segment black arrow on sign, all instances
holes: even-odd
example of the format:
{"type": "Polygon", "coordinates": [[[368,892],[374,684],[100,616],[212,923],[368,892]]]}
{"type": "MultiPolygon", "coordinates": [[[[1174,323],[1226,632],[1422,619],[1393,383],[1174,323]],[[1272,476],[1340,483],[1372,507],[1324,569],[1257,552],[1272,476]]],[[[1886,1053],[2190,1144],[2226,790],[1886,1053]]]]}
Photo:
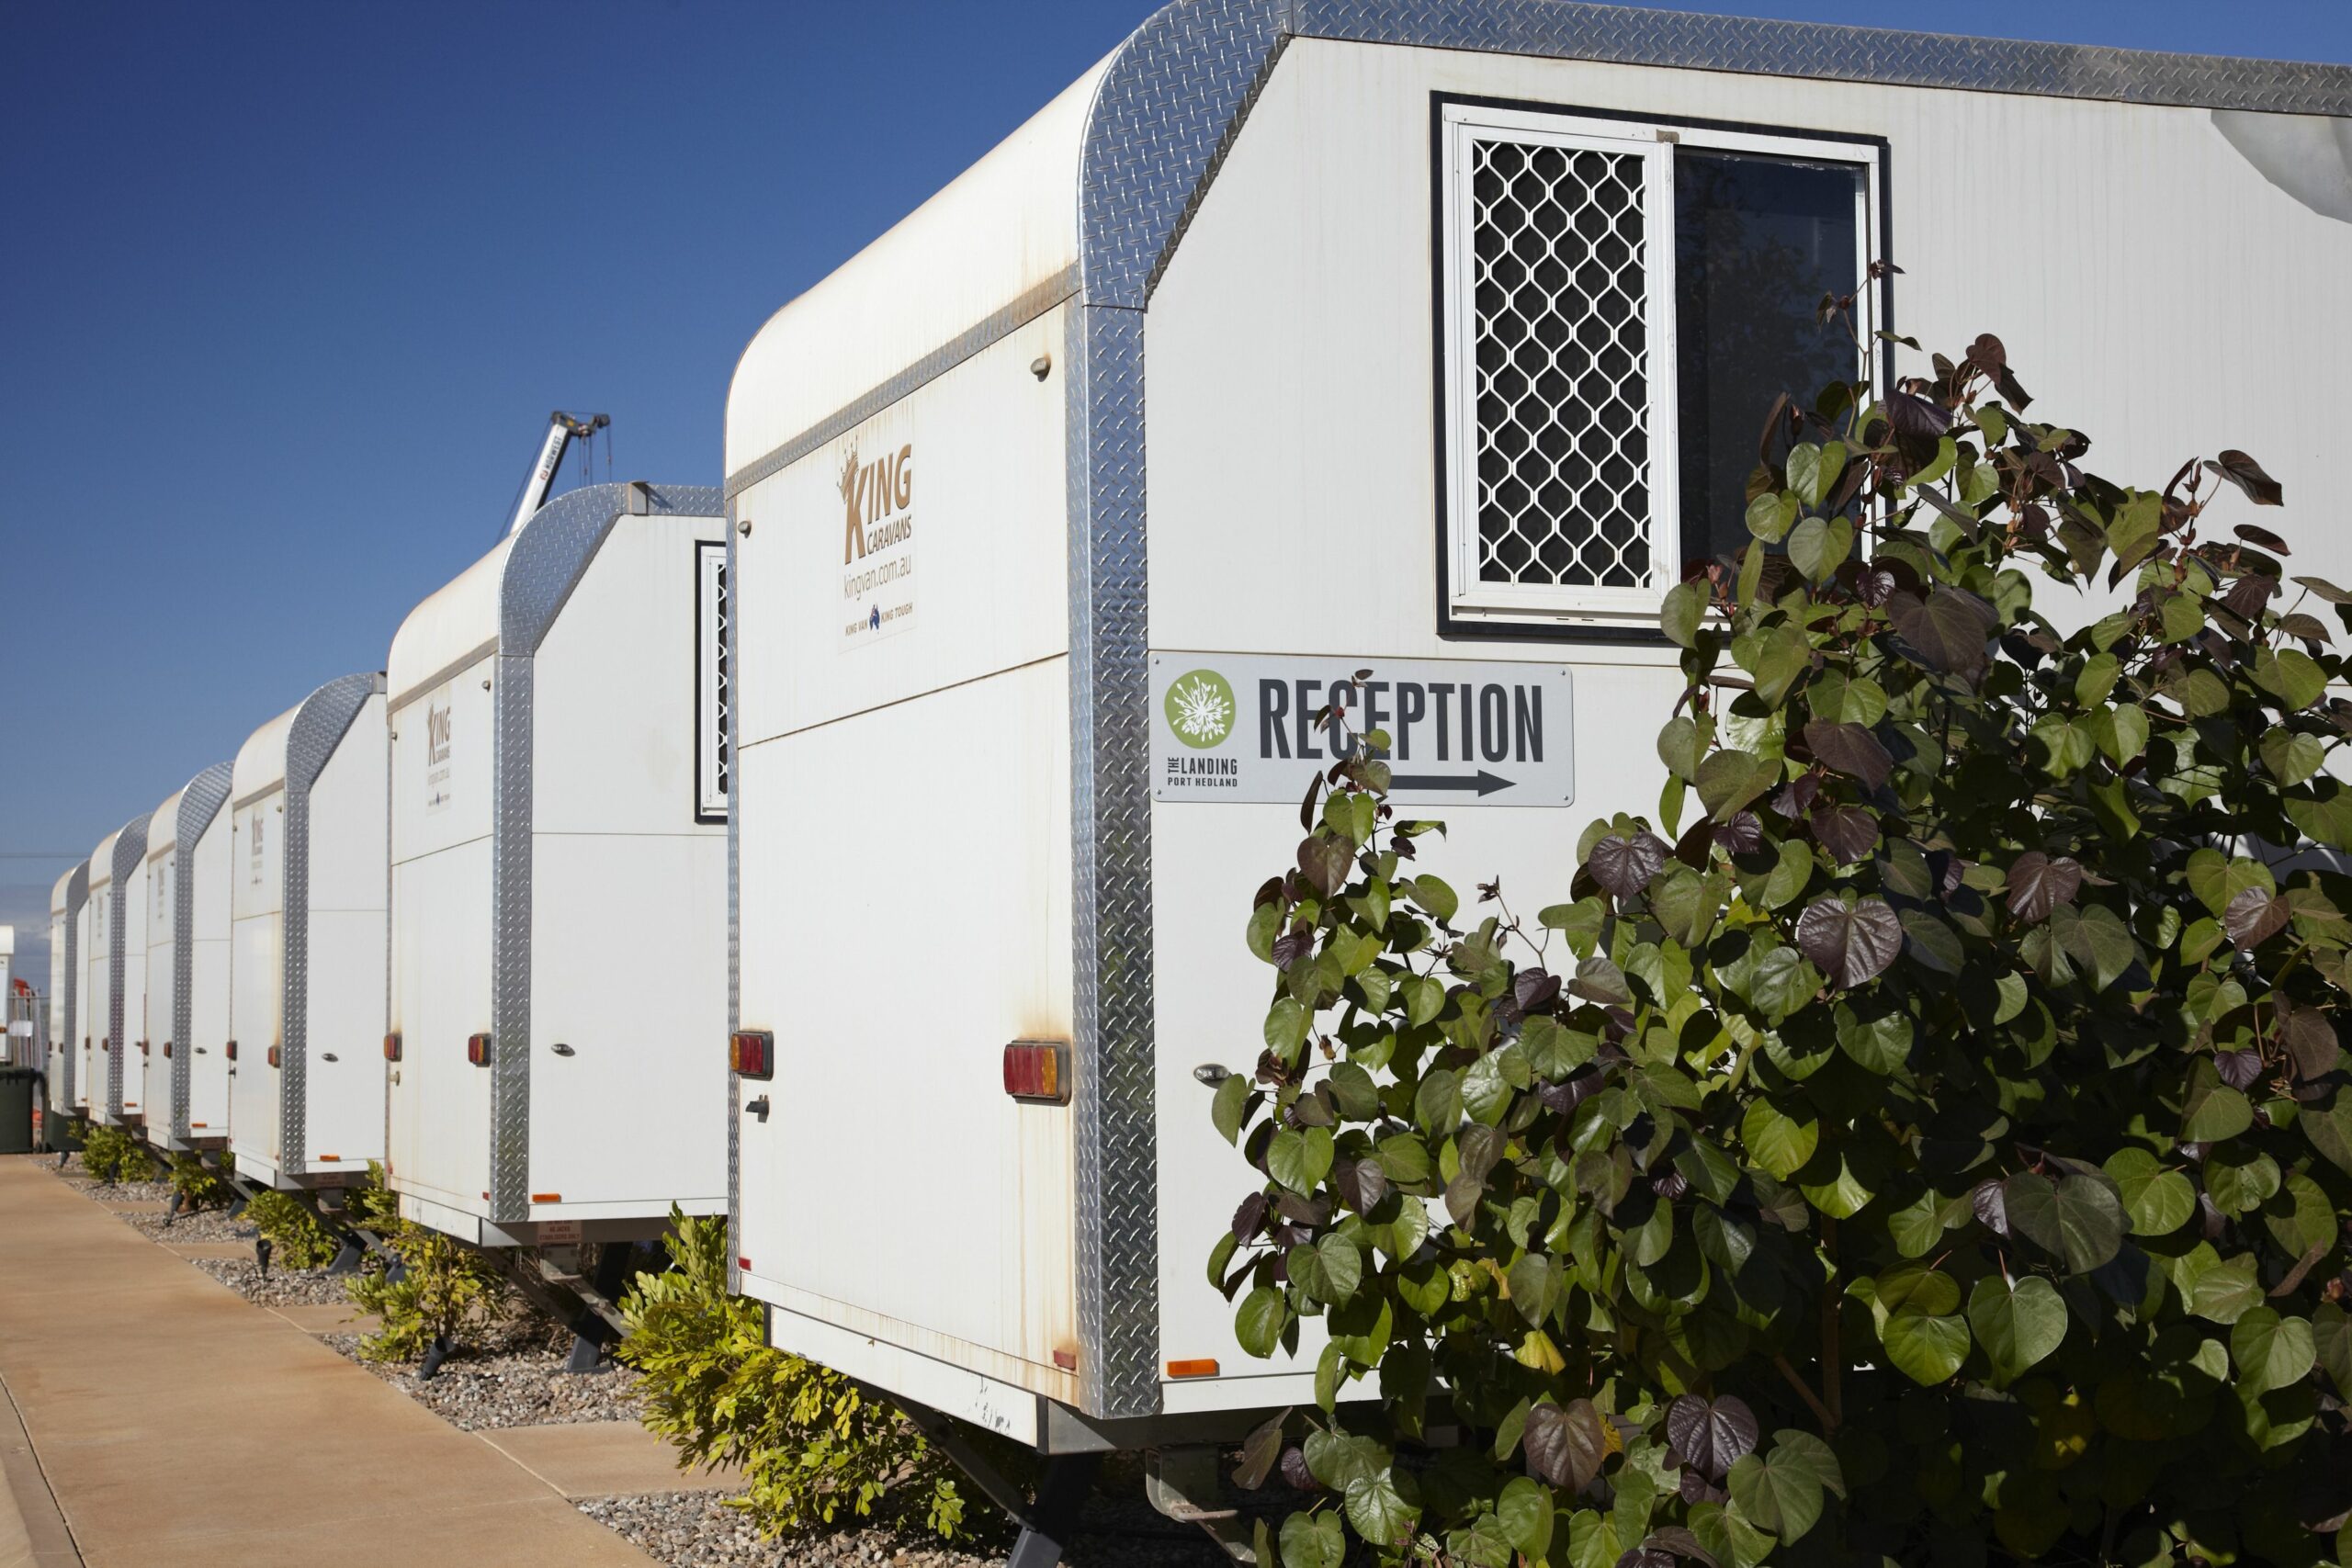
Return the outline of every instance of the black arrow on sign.
{"type": "Polygon", "coordinates": [[[1393,791],[1474,791],[1481,796],[1512,786],[1513,782],[1482,770],[1475,775],[1433,775],[1393,774],[1390,783],[1393,791]]]}

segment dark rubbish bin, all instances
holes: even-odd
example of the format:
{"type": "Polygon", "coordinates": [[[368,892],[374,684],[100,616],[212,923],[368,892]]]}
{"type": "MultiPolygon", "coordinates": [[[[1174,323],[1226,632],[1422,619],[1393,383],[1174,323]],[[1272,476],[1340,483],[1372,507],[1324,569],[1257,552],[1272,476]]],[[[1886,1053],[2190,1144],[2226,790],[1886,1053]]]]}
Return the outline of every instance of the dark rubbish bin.
{"type": "Polygon", "coordinates": [[[24,1068],[0,1068],[0,1155],[31,1153],[35,1147],[33,1137],[33,1109],[43,1084],[40,1072],[24,1068]]]}

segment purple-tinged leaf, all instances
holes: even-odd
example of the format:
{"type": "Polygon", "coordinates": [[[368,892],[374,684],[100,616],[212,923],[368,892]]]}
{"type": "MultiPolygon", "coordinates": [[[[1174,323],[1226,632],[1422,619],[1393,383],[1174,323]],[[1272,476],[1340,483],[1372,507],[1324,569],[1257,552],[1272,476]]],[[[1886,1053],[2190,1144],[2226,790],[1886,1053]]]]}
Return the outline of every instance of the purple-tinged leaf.
{"type": "Polygon", "coordinates": [[[2291,555],[2291,549],[2283,538],[2272,531],[2256,525],[2241,524],[2233,526],[2233,532],[2238,537],[2274,554],[2283,556],[2291,555]]]}
{"type": "Polygon", "coordinates": [[[1987,333],[1978,335],[1966,352],[1964,362],[1980,369],[1989,376],[1996,376],[2008,368],[2006,347],[1997,336],[1987,333]]]}
{"type": "Polygon", "coordinates": [[[2009,867],[2007,907],[2012,914],[2030,924],[2045,920],[2054,907],[2072,904],[2083,882],[2083,867],[2071,857],[2050,857],[2039,851],[2029,851],[2019,855],[2009,867]]]}
{"type": "Polygon", "coordinates": [[[2216,1067],[2222,1081],[2234,1089],[2245,1090],[2261,1076],[2262,1059],[2257,1050],[2245,1050],[2216,1053],[2216,1067]]]}
{"type": "Polygon", "coordinates": [[[2283,491],[2279,483],[2269,476],[2251,456],[2238,449],[2224,449],[2218,454],[2218,460],[2206,463],[2208,469],[2236,486],[2256,505],[2274,506],[2283,505],[2283,491]]]}
{"type": "Polygon", "coordinates": [[[1731,819],[1716,828],[1715,841],[1723,846],[1729,854],[1737,855],[1751,853],[1761,847],[1763,840],[1760,821],[1751,811],[1743,810],[1734,814],[1731,819]]]}
{"type": "Polygon", "coordinates": [[[1866,983],[1884,972],[1902,950],[1904,931],[1898,916],[1883,900],[1869,897],[1849,907],[1834,897],[1825,897],[1807,906],[1797,919],[1795,942],[1803,954],[1836,984],[1848,989],[1866,983]]]}
{"type": "Polygon", "coordinates": [[[1284,1482],[1295,1490],[1306,1493],[1321,1491],[1321,1483],[1315,1478],[1300,1446],[1292,1446],[1283,1450],[1280,1462],[1280,1472],[1284,1482]]]}
{"type": "Polygon", "coordinates": [[[1600,1415],[1589,1400],[1578,1398],[1564,1406],[1544,1402],[1531,1408],[1522,1432],[1522,1446],[1529,1472],[1537,1478],[1573,1492],[1582,1491],[1598,1474],[1609,1450],[1600,1415]]]}
{"type": "Polygon", "coordinates": [[[1252,1431],[1242,1445],[1239,1464],[1234,1473],[1235,1483],[1244,1490],[1255,1491],[1261,1488],[1277,1463],[1283,1449],[1283,1428],[1291,1410],[1285,1407],[1252,1431]]]}
{"type": "Polygon", "coordinates": [[[2352,603],[2352,593],[2326,580],[2313,576],[2297,576],[2290,581],[2331,604],[2341,605],[2352,603]]]}
{"type": "Polygon", "coordinates": [[[1849,722],[1834,722],[1816,719],[1807,723],[1803,729],[1804,739],[1818,761],[1834,771],[1860,781],[1867,789],[1875,790],[1884,784],[1894,767],[1891,753],[1865,726],[1849,722]]]}
{"type": "Polygon", "coordinates": [[[1911,392],[1898,390],[1888,393],[1883,405],[1890,424],[1897,435],[1931,440],[1942,434],[1951,425],[1951,414],[1939,404],[1911,392]]]}
{"type": "Polygon", "coordinates": [[[1791,781],[1775,796],[1771,803],[1772,810],[1785,818],[1792,819],[1804,816],[1811,808],[1820,788],[1819,775],[1808,772],[1791,781]]]}
{"type": "Polygon", "coordinates": [[[1856,596],[1866,605],[1872,608],[1882,607],[1898,590],[1898,581],[1895,574],[1885,566],[1873,564],[1863,567],[1857,575],[1855,588],[1856,596]]]}
{"type": "Polygon", "coordinates": [[[2298,1007],[2285,1016],[2279,1026],[2279,1040],[2299,1077],[2306,1080],[2316,1080],[2334,1071],[2339,1055],[2338,1037],[2327,1013],[2318,1008],[2298,1007]]]}
{"type": "Polygon", "coordinates": [[[2290,912],[2285,901],[2275,898],[2267,889],[2257,886],[2245,887],[2229,901],[2222,913],[2222,926],[2239,948],[2251,950],[2286,927],[2290,912]]]}
{"type": "Polygon", "coordinates": [[[2002,1180],[1997,1176],[1979,1183],[1972,1191],[1972,1207],[1976,1218],[1998,1237],[2007,1239],[2010,1235],[2002,1180]]]}
{"type": "Polygon", "coordinates": [[[2314,617],[2301,613],[2290,613],[2280,616],[2277,624],[2281,633],[2312,644],[2333,642],[2332,634],[2324,625],[2314,617]]]}
{"type": "Polygon", "coordinates": [[[1237,1208],[1231,1220],[1231,1231],[1237,1241],[1246,1243],[1255,1238],[1263,1226],[1269,1205],[1268,1195],[1262,1191],[1255,1191],[1249,1194],[1237,1208]]]}
{"type": "Polygon", "coordinates": [[[1560,995],[1561,982],[1558,976],[1538,969],[1528,969],[1518,972],[1513,980],[1513,996],[1521,1013],[1534,1013],[1549,1006],[1560,995]]]}
{"type": "Polygon", "coordinates": [[[1722,1482],[1734,1463],[1756,1449],[1759,1435],[1759,1426],[1752,1409],[1736,1395],[1726,1394],[1711,1401],[1690,1393],[1674,1399],[1666,1415],[1668,1438],[1685,1461],[1713,1480],[1722,1482]]]}
{"type": "MultiPolygon", "coordinates": [[[[1642,1544],[1646,1547],[1662,1548],[1683,1559],[1700,1562],[1703,1568],[1720,1568],[1719,1562],[1703,1546],[1690,1529],[1682,1526],[1666,1525],[1653,1531],[1642,1544]]],[[[1719,1502],[1725,1499],[1711,1499],[1719,1502]]]]}
{"type": "Polygon", "coordinates": [[[1964,591],[1938,584],[1924,599],[1900,593],[1889,601],[1888,611],[1898,635],[1932,668],[1973,681],[1982,674],[1987,662],[1986,646],[1997,626],[1997,615],[1982,599],[1964,591]]]}
{"type": "Polygon", "coordinates": [[[1349,1206],[1366,1214],[1385,1201],[1390,1190],[1386,1174],[1375,1159],[1367,1158],[1360,1161],[1342,1161],[1336,1166],[1332,1174],[1333,1185],[1349,1206]]]}
{"type": "Polygon", "coordinates": [[[1309,883],[1327,897],[1333,896],[1347,884],[1354,857],[1351,846],[1335,836],[1317,832],[1302,840],[1295,854],[1298,867],[1309,883]]]}
{"type": "Polygon", "coordinates": [[[2278,579],[2262,574],[2249,573],[2237,579],[2221,601],[2223,607],[2246,621],[2256,621],[2278,591],[2278,579]]]}
{"type": "Polygon", "coordinates": [[[1596,842],[1586,863],[1588,869],[1600,885],[1622,900],[1636,897],[1664,865],[1669,852],[1667,845],[1653,834],[1644,832],[1631,839],[1611,833],[1596,842]]]}
{"type": "Polygon", "coordinates": [[[1728,1492],[1710,1483],[1695,1470],[1685,1468],[1680,1472],[1678,1482],[1678,1493],[1685,1504],[1713,1503],[1719,1505],[1728,1502],[1728,1492]]]}
{"type": "Polygon", "coordinates": [[[1808,820],[1813,836],[1840,864],[1854,864],[1869,858],[1881,837],[1875,817],[1864,807],[1848,806],[1815,809],[1808,820]]]}
{"type": "Polygon", "coordinates": [[[1660,1548],[1640,1547],[1623,1552],[1614,1564],[1614,1568],[1677,1568],[1677,1559],[1671,1552],[1660,1548]]]}

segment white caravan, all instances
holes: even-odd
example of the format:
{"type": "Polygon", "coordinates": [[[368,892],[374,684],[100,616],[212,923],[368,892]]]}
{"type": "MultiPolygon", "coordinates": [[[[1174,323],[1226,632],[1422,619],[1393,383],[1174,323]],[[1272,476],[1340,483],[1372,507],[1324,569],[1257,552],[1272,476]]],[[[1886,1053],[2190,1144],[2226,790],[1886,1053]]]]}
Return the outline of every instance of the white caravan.
{"type": "Polygon", "coordinates": [[[230,1146],[240,1177],[285,1189],[342,1186],[382,1156],[384,1065],[379,1051],[386,975],[385,873],[387,763],[383,676],[366,672],[338,678],[255,731],[237,753],[231,783],[229,869],[231,890],[230,1146]]]}
{"type": "Polygon", "coordinates": [[[2247,445],[2299,501],[2298,560],[2340,578],[2352,537],[2318,531],[2341,446],[2339,367],[2352,360],[2352,189],[2344,133],[2352,70],[1893,33],[1526,0],[1188,0],[1169,7],[965,175],[768,321],[741,358],[725,414],[731,558],[739,1049],[774,1076],[736,1081],[735,1284],[768,1305],[771,1339],[876,1385],[1050,1450],[1164,1440],[1192,1417],[1310,1402],[1317,1344],[1270,1363],[1244,1354],[1203,1264],[1254,1176],[1211,1127],[1205,1077],[1254,1062],[1271,983],[1241,940],[1252,889],[1292,863],[1309,775],[1330,761],[1308,717],[1369,668],[1367,714],[1396,736],[1396,801],[1452,829],[1425,863],[1464,889],[1510,867],[1566,878],[1582,825],[1611,811],[1654,813],[1662,778],[1650,741],[1683,685],[1655,616],[1684,564],[1744,539],[1742,487],[1771,395],[1862,370],[1860,351],[1811,313],[1824,293],[1859,292],[1864,319],[1943,350],[2004,333],[2044,409],[2097,434],[2101,471],[2158,482],[2188,454],[2247,445]],[[2033,252],[2002,260],[1986,221],[2033,252]],[[1871,260],[1908,269],[1871,290],[1871,260]]]}
{"type": "Polygon", "coordinates": [[[145,932],[147,964],[145,1026],[140,1032],[139,1055],[129,1060],[144,1080],[140,1095],[148,1141],[161,1150],[180,1151],[222,1145],[228,1128],[226,1043],[229,1019],[230,817],[223,809],[231,785],[232,764],[223,761],[203,771],[151,814],[148,828],[145,932]]]}
{"type": "Polygon", "coordinates": [[[143,935],[146,816],[141,816],[101,840],[89,863],[87,944],[82,955],[85,977],[82,998],[85,1048],[80,1070],[87,1075],[83,1093],[91,1122],[106,1125],[135,1124],[143,1113],[138,1100],[138,1075],[125,1058],[136,1049],[130,1032],[143,1022],[146,955],[143,935]]]}
{"type": "Polygon", "coordinates": [[[405,1216],[481,1246],[636,1239],[659,1235],[673,1201],[693,1215],[724,1213],[728,1173],[714,1116],[726,1091],[727,858],[717,644],[723,615],[723,527],[715,487],[586,486],[551,501],[404,620],[388,656],[392,798],[387,1172],[405,1216]]]}
{"type": "Polygon", "coordinates": [[[62,1147],[66,1126],[79,1100],[78,1012],[79,937],[84,923],[88,866],[83,863],[62,874],[53,886],[51,908],[49,996],[49,1051],[45,1071],[46,1089],[42,1134],[47,1147],[62,1147]]]}

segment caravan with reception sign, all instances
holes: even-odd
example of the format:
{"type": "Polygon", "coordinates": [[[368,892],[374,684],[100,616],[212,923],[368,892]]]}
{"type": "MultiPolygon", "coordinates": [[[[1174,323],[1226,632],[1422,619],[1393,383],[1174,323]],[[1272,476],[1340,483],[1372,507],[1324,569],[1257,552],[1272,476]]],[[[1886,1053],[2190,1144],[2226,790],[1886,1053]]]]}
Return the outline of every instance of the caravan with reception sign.
{"type": "Polygon", "coordinates": [[[229,792],[230,1007],[227,1042],[231,1150],[241,1179],[278,1189],[341,1187],[383,1155],[384,1065],[378,1052],[386,978],[387,744],[381,673],[338,677],[254,732],[236,754],[229,792]]]}
{"type": "Polygon", "coordinates": [[[232,765],[223,761],[205,770],[158,807],[149,818],[144,940],[147,953],[145,1023],[128,1067],[139,1075],[146,1135],[151,1145],[168,1153],[222,1146],[228,1132],[228,1066],[225,1055],[229,1021],[230,818],[225,807],[232,765]]]}
{"type": "Polygon", "coordinates": [[[724,1213],[727,1167],[713,1116],[725,1093],[725,1066],[707,1045],[726,1024],[726,817],[718,650],[725,619],[722,527],[716,488],[606,484],[576,489],[547,503],[403,621],[390,651],[391,987],[382,1062],[388,1075],[387,1176],[404,1216],[478,1245],[502,1247],[652,1239],[675,1204],[691,1215],[724,1213]]]}
{"type": "MultiPolygon", "coordinates": [[[[1293,860],[1300,799],[1334,743],[1312,717],[1335,704],[1341,738],[1387,728],[1400,807],[1449,823],[1425,864],[1465,890],[1498,873],[1562,879],[1594,817],[1655,810],[1663,774],[1648,741],[1684,688],[1657,612],[1687,567],[1744,543],[1745,484],[1774,393],[1928,367],[1871,333],[1896,323],[1931,347],[2005,330],[2068,384],[2037,389],[2106,436],[2115,469],[2169,471],[2224,409],[2291,489],[2333,471],[2336,367],[2352,355],[2352,217],[2308,160],[2345,156],[2316,116],[2352,114],[2350,72],[1511,0],[1368,6],[1335,0],[1182,0],[900,224],[775,315],[743,353],[727,403],[737,863],[734,1282],[767,1305],[772,1342],[1051,1452],[1238,1436],[1253,1411],[1312,1402],[1317,1343],[1268,1361],[1246,1354],[1203,1265],[1251,1175],[1209,1122],[1210,1082],[1256,1062],[1270,978],[1241,941],[1252,888],[1293,860]],[[2004,231],[2036,235],[2031,265],[1989,265],[1980,214],[1998,207],[2004,231]],[[2227,402],[2140,396],[2187,359],[2227,402]],[[1853,295],[1859,341],[1814,313],[1824,295],[1853,295]],[[2115,233],[2150,224],[2169,243],[2118,247],[2115,233]],[[856,1203],[810,1201],[853,1180],[856,1203]]],[[[2325,539],[2316,570],[2340,572],[2352,543],[2325,539]]]]}

